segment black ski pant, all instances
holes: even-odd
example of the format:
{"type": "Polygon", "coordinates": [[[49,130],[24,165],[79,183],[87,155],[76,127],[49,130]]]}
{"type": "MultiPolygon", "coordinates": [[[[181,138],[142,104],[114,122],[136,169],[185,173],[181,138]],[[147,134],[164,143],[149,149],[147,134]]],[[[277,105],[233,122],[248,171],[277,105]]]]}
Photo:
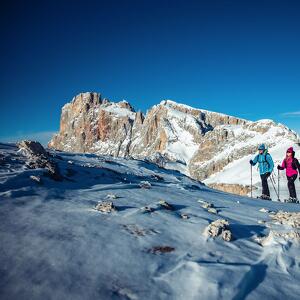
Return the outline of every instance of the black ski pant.
{"type": "Polygon", "coordinates": [[[270,173],[268,173],[260,175],[262,184],[262,194],[265,195],[270,196],[270,193],[267,180],[270,175],[270,173]]]}
{"type": "Polygon", "coordinates": [[[296,174],[292,176],[287,176],[288,183],[287,186],[288,184],[289,193],[291,198],[297,198],[296,192],[295,185],[294,183],[297,178],[297,174],[296,174]]]}

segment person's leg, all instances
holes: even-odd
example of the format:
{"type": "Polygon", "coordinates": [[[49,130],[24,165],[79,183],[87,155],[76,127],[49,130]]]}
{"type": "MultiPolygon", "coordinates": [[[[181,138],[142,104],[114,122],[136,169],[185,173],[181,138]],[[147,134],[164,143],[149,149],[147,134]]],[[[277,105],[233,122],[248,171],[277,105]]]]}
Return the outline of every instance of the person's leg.
{"type": "Polygon", "coordinates": [[[291,193],[291,177],[287,176],[287,184],[289,192],[289,198],[292,198],[291,193]]]}
{"type": "Polygon", "coordinates": [[[267,174],[263,174],[261,175],[262,187],[262,194],[268,196],[270,196],[270,194],[267,180],[268,176],[267,174]]]}
{"type": "Polygon", "coordinates": [[[288,186],[291,199],[292,198],[297,198],[296,192],[295,185],[294,183],[297,177],[296,173],[295,175],[294,175],[290,177],[288,177],[288,186]]]}
{"type": "Polygon", "coordinates": [[[266,194],[269,198],[270,197],[270,193],[268,183],[268,177],[271,175],[266,175],[266,180],[265,178],[266,183],[265,181],[266,187],[266,194]]]}
{"type": "Polygon", "coordinates": [[[261,179],[262,189],[262,195],[264,195],[265,189],[264,179],[264,175],[260,175],[261,179]]]}

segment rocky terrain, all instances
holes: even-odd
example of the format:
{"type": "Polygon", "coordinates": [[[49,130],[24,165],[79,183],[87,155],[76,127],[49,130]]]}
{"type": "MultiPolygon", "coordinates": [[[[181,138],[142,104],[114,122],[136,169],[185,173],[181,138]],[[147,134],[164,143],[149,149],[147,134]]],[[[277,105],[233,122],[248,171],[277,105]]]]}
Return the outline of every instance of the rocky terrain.
{"type": "MultiPolygon", "coordinates": [[[[62,109],[60,125],[60,130],[49,143],[49,147],[59,150],[74,152],[93,153],[109,155],[119,157],[146,158],[164,167],[178,170],[191,177],[204,182],[216,188],[234,193],[246,195],[250,192],[249,182],[248,160],[255,154],[258,144],[264,142],[271,150],[276,152],[274,159],[279,161],[285,152],[285,148],[292,146],[299,150],[299,136],[282,124],[277,124],[271,120],[263,120],[254,122],[222,114],[194,108],[168,100],[164,100],[159,104],[152,107],[145,116],[142,112],[136,112],[128,102],[124,101],[116,103],[102,98],[100,94],[94,93],[82,93],[73,98],[71,102],[66,104],[62,109]],[[234,171],[237,167],[232,167],[232,173],[225,178],[222,174],[233,164],[243,164],[243,168],[247,170],[247,175],[237,176],[234,171]]],[[[254,179],[254,185],[259,182],[258,175],[254,179]]]]}

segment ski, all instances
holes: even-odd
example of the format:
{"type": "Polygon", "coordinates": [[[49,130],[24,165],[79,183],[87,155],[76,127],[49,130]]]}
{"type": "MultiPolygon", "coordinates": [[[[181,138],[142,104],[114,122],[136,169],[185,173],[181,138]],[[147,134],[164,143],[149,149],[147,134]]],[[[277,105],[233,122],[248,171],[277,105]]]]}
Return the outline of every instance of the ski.
{"type": "Polygon", "coordinates": [[[280,202],[295,204],[299,204],[299,200],[295,200],[295,201],[288,199],[284,199],[280,202]]]}
{"type": "Polygon", "coordinates": [[[272,199],[271,198],[267,198],[259,196],[258,196],[255,198],[262,200],[268,201],[272,201],[272,199]]]}

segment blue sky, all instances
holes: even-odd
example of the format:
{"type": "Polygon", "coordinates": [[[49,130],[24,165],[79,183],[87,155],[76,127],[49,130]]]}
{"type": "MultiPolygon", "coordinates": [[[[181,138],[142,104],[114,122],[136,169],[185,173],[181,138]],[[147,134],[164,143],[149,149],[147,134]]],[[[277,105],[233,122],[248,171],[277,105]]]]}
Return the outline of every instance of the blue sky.
{"type": "Polygon", "coordinates": [[[170,99],[193,106],[237,116],[252,120],[270,118],[283,123],[300,133],[300,1],[258,1],[132,1],[55,1],[8,1],[2,5],[0,25],[1,43],[1,85],[0,140],[28,137],[39,137],[46,141],[52,133],[58,130],[61,107],[79,92],[92,91],[100,92],[103,96],[115,101],[126,99],[138,110],[143,111],[164,99],[170,99]]]}

